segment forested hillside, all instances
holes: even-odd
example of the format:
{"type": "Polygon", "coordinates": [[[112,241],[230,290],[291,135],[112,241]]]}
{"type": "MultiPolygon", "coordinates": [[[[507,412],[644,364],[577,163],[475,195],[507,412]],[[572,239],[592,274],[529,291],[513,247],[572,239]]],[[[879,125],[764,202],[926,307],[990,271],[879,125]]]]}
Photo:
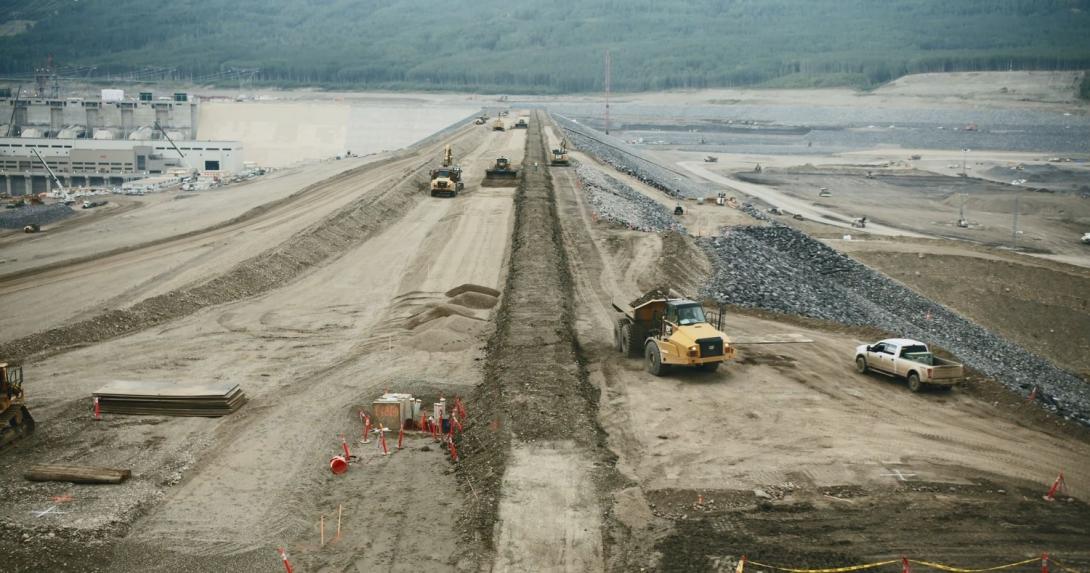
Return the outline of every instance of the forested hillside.
{"type": "Polygon", "coordinates": [[[1045,69],[1090,69],[1090,0],[553,0],[173,0],[165,3],[140,0],[0,0],[0,76],[28,74],[52,53],[63,75],[96,77],[128,73],[144,79],[171,78],[230,84],[240,69],[257,70],[254,80],[267,84],[556,92],[598,91],[603,87],[603,52],[611,50],[614,90],[629,90],[746,85],[875,85],[907,73],[970,70],[1045,69]]]}

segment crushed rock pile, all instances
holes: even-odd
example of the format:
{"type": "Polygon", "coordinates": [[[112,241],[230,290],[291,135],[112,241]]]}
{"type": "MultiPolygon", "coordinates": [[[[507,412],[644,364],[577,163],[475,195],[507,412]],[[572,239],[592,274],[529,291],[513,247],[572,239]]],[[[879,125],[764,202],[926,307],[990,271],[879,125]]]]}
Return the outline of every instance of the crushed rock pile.
{"type": "Polygon", "coordinates": [[[684,232],[683,226],[677,222],[669,209],[620,181],[590,166],[582,165],[577,170],[577,174],[590,203],[599,219],[623,225],[631,229],[652,232],[662,232],[671,231],[684,232]]]}
{"type": "Polygon", "coordinates": [[[721,302],[828,320],[845,324],[872,326],[900,335],[936,344],[952,352],[968,366],[1000,382],[1016,393],[1026,395],[1038,386],[1037,396],[1043,406],[1067,418],[1090,426],[1090,392],[1083,380],[1044,359],[994,334],[977,324],[796,230],[782,225],[768,227],[748,226],[728,228],[718,237],[697,239],[713,261],[715,272],[704,294],[721,302]]]}
{"type": "Polygon", "coordinates": [[[54,223],[74,215],[76,211],[65,205],[59,203],[47,205],[30,205],[17,208],[0,210],[0,228],[13,229],[21,229],[28,225],[36,224],[42,226],[54,223]]]}

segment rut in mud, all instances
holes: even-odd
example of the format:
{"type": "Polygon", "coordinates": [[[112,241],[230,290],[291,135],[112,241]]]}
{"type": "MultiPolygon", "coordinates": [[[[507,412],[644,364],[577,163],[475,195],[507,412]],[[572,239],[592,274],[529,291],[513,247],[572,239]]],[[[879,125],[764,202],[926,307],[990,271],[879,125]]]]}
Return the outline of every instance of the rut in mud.
{"type": "Polygon", "coordinates": [[[516,196],[516,218],[509,263],[509,272],[495,332],[489,343],[485,380],[474,395],[470,426],[462,440],[466,460],[462,468],[462,478],[471,485],[478,501],[466,517],[476,534],[495,550],[497,570],[539,570],[557,567],[566,570],[594,570],[602,568],[601,520],[594,480],[595,460],[601,457],[599,428],[596,423],[597,391],[587,382],[573,328],[573,287],[561,233],[542,129],[544,114],[536,114],[529,129],[522,180],[516,196]]]}

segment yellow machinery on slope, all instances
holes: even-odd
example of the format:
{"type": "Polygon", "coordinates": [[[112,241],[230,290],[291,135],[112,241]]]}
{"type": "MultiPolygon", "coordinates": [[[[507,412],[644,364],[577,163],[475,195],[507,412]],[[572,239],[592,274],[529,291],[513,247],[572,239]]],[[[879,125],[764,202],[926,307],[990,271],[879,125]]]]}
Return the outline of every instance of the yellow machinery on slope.
{"type": "MultiPolygon", "coordinates": [[[[615,344],[617,349],[629,357],[645,357],[647,370],[658,377],[665,374],[671,366],[695,367],[708,371],[715,371],[721,363],[734,358],[734,350],[728,337],[707,320],[701,303],[684,298],[672,297],[662,291],[651,291],[624,308],[614,303],[613,307],[624,315],[615,324],[615,344]]],[[[721,313],[717,319],[721,321],[721,313]]]]}
{"type": "Polygon", "coordinates": [[[431,175],[430,192],[432,197],[442,196],[455,197],[464,187],[461,168],[453,164],[453,150],[449,144],[444,149],[443,163],[441,167],[431,171],[431,175]]]}
{"type": "Polygon", "coordinates": [[[497,158],[493,167],[486,169],[485,180],[496,180],[501,179],[512,180],[517,178],[518,173],[517,169],[512,166],[508,158],[501,156],[497,158]]]}
{"type": "Polygon", "coordinates": [[[570,164],[570,160],[568,154],[567,144],[566,140],[562,140],[559,148],[553,149],[552,152],[552,157],[550,163],[553,166],[566,166],[570,164]]]}
{"type": "Polygon", "coordinates": [[[22,367],[6,363],[0,363],[0,449],[4,449],[9,444],[34,431],[35,423],[26,406],[22,388],[23,376],[22,367]]]}
{"type": "Polygon", "coordinates": [[[506,131],[506,126],[504,121],[501,117],[497,117],[492,124],[492,131],[506,131]]]}

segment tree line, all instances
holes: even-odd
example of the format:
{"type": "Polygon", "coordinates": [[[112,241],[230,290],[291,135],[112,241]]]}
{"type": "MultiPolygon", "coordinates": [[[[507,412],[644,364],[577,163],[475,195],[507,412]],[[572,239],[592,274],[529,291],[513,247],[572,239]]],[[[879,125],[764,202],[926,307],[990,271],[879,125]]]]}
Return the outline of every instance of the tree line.
{"type": "Polygon", "coordinates": [[[854,85],[867,88],[912,73],[962,71],[1090,69],[1090,0],[656,0],[584,0],[580,2],[533,2],[525,0],[181,0],[155,4],[140,0],[0,0],[0,12],[10,20],[34,22],[24,31],[0,37],[0,76],[29,75],[52,53],[61,73],[90,78],[164,79],[227,85],[240,81],[271,85],[564,93],[601,91],[604,87],[604,53],[611,51],[613,89],[633,91],[763,85],[790,86],[854,85]]]}

